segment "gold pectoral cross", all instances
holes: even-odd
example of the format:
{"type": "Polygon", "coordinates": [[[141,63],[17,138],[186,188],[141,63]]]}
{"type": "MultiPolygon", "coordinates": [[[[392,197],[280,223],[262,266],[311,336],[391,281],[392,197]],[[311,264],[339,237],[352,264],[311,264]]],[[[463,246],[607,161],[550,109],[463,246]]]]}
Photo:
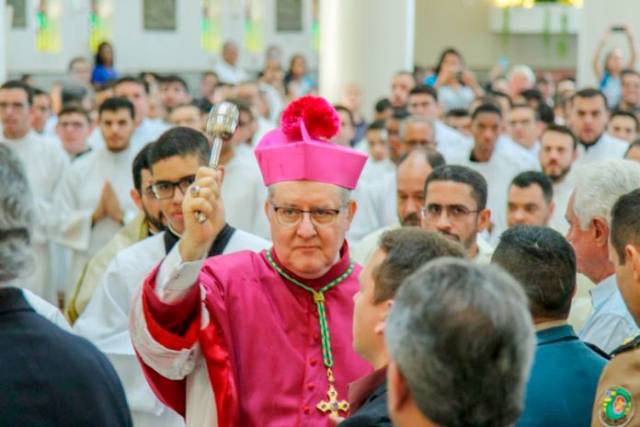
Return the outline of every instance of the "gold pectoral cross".
{"type": "Polygon", "coordinates": [[[320,401],[317,406],[317,409],[324,413],[332,413],[330,414],[336,416],[340,415],[338,411],[347,412],[350,406],[348,402],[344,400],[340,401],[338,399],[338,394],[333,384],[335,380],[332,372],[329,368],[327,372],[329,381],[329,388],[327,393],[328,401],[320,401]]]}

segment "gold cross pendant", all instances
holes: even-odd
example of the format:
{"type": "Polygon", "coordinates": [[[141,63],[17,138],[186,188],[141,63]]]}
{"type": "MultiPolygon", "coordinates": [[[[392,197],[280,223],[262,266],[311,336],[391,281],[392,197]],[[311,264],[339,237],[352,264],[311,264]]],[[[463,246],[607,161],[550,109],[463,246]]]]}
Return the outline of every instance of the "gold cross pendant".
{"type": "Polygon", "coordinates": [[[317,407],[321,412],[326,413],[330,412],[331,414],[335,416],[339,415],[339,410],[346,413],[349,409],[349,403],[343,400],[338,402],[338,394],[332,383],[329,384],[329,389],[327,393],[328,401],[322,401],[318,403],[317,407]]]}

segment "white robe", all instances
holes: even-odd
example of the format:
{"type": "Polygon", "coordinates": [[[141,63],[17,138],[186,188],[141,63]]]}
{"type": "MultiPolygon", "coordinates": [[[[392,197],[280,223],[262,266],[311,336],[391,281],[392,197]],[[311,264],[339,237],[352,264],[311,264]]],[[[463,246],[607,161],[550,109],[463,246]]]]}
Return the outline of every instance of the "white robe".
{"type": "MultiPolygon", "coordinates": [[[[145,378],[134,351],[129,333],[129,313],[135,296],[140,293],[140,288],[146,276],[158,262],[165,258],[164,233],[159,233],[119,252],[109,265],[90,303],[74,325],[75,332],[89,340],[107,355],[117,372],[125,390],[135,427],[147,427],[180,426],[184,424],[182,418],[159,401],[154,395],[145,378]]],[[[270,242],[237,229],[222,252],[226,254],[242,250],[260,251],[271,246],[270,242]]]]}
{"type": "Polygon", "coordinates": [[[55,195],[54,212],[57,217],[54,237],[57,242],[71,249],[67,278],[67,296],[72,292],[85,264],[100,249],[117,233],[122,226],[110,218],[105,218],[92,226],[92,215],[98,205],[105,182],[109,181],[117,197],[126,223],[137,215],[137,208],[129,196],[129,192],[133,185],[131,166],[134,154],[131,146],[120,153],[113,153],[104,148],[94,150],[71,164],[65,173],[55,195]]]}
{"type": "Polygon", "coordinates": [[[397,207],[397,193],[396,172],[388,174],[383,178],[372,182],[359,184],[359,185],[352,195],[358,206],[357,210],[348,233],[348,238],[350,243],[354,244],[358,242],[370,233],[381,228],[389,226],[398,222],[397,207]]]}
{"type": "Polygon", "coordinates": [[[564,236],[567,234],[569,228],[569,224],[566,219],[566,211],[569,199],[574,187],[570,176],[566,176],[562,181],[553,184],[553,199],[555,206],[554,212],[550,221],[549,226],[560,233],[564,236]]]}
{"type": "MultiPolygon", "coordinates": [[[[136,155],[147,143],[155,141],[160,135],[170,128],[170,126],[164,122],[146,118],[141,121],[140,125],[136,127],[131,138],[131,145],[136,155]]],[[[104,140],[99,126],[97,126],[90,135],[87,142],[90,147],[94,149],[99,149],[105,146],[104,140]]]]}
{"type": "Polygon", "coordinates": [[[0,143],[10,148],[23,163],[31,191],[34,197],[35,207],[35,223],[32,236],[32,245],[36,258],[36,271],[24,280],[24,287],[52,303],[56,303],[57,291],[55,282],[52,278],[51,254],[49,246],[51,236],[50,232],[53,218],[52,213],[53,195],[65,170],[69,164],[69,160],[62,149],[34,132],[29,132],[24,138],[17,140],[6,139],[0,132],[0,143]]]}
{"type": "Polygon", "coordinates": [[[574,164],[575,166],[597,161],[601,161],[607,159],[622,159],[624,156],[630,144],[604,133],[597,142],[588,148],[581,144],[578,144],[578,157],[574,164]]]}
{"type": "Polygon", "coordinates": [[[437,144],[437,151],[442,155],[448,163],[461,155],[461,153],[467,152],[473,144],[473,141],[456,130],[439,121],[434,122],[435,137],[437,144]]]}
{"type": "Polygon", "coordinates": [[[225,215],[229,224],[236,228],[264,238],[270,238],[269,226],[264,210],[264,204],[266,200],[267,194],[257,162],[254,156],[236,153],[232,159],[225,166],[225,174],[221,192],[224,203],[225,215]]]}
{"type": "Polygon", "coordinates": [[[471,150],[464,156],[451,163],[468,167],[480,173],[486,179],[488,188],[487,208],[491,209],[491,221],[493,225],[490,236],[489,243],[496,244],[500,235],[507,228],[506,213],[507,209],[508,189],[511,182],[515,176],[522,172],[529,170],[526,162],[518,162],[507,155],[504,151],[500,151],[496,149],[489,161],[483,163],[470,161],[471,150]]]}
{"type": "Polygon", "coordinates": [[[231,84],[235,85],[243,82],[248,80],[249,78],[248,74],[242,68],[238,66],[234,66],[229,64],[223,60],[220,60],[214,68],[214,70],[218,77],[221,83],[231,84]]]}

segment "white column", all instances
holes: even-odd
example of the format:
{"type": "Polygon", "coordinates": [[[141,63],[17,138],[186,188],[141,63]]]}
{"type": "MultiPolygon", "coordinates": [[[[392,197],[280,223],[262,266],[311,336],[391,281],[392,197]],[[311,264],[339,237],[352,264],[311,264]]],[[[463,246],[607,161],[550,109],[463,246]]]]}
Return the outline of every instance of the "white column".
{"type": "MultiPolygon", "coordinates": [[[[629,25],[636,37],[640,38],[640,22],[637,18],[640,14],[640,3],[636,0],[617,0],[613,1],[597,0],[585,0],[582,23],[578,36],[578,51],[577,78],[579,87],[590,86],[597,86],[598,82],[593,71],[592,62],[594,52],[600,38],[609,27],[625,24],[629,25]]],[[[623,51],[628,59],[627,43],[622,33],[617,33],[612,37],[603,54],[613,46],[624,46],[623,51]]]]}
{"type": "Polygon", "coordinates": [[[415,5],[414,0],[321,0],[320,4],[320,56],[319,60],[320,82],[320,94],[332,102],[339,101],[345,84],[357,82],[363,90],[363,113],[370,117],[374,101],[380,97],[389,95],[391,78],[395,72],[402,70],[412,70],[414,54],[414,31],[415,5]]]}
{"type": "Polygon", "coordinates": [[[8,34],[9,30],[8,25],[8,16],[6,13],[6,5],[5,0],[0,0],[0,82],[4,82],[6,79],[6,65],[7,43],[8,34]]]}

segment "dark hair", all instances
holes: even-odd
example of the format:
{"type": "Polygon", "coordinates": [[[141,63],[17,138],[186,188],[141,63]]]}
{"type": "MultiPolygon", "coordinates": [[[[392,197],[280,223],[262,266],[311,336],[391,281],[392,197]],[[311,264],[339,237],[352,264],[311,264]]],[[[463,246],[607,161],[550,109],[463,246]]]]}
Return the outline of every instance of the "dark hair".
{"type": "Polygon", "coordinates": [[[429,184],[435,182],[450,181],[465,184],[470,186],[472,191],[471,194],[477,205],[477,210],[482,210],[486,209],[488,191],[487,186],[487,181],[481,174],[474,170],[467,167],[456,165],[446,165],[435,168],[431,174],[426,179],[424,190],[424,196],[427,197],[429,184]]]}
{"type": "Polygon", "coordinates": [[[413,95],[426,95],[431,96],[436,102],[438,99],[437,91],[433,88],[429,86],[425,85],[418,85],[411,89],[409,93],[409,98],[413,95]]]}
{"type": "Polygon", "coordinates": [[[610,121],[615,117],[626,117],[631,119],[634,123],[635,128],[636,132],[640,131],[640,123],[637,118],[636,115],[628,111],[624,110],[615,110],[610,114],[609,121],[610,121]]]}
{"type": "Polygon", "coordinates": [[[381,113],[388,109],[392,108],[391,101],[387,98],[383,98],[378,100],[375,104],[375,110],[377,113],[381,113]]]}
{"type": "Polygon", "coordinates": [[[455,109],[451,109],[446,113],[445,117],[449,118],[451,117],[458,118],[469,117],[470,113],[468,109],[460,108],[453,108],[455,109]]]}
{"type": "Polygon", "coordinates": [[[585,98],[587,99],[596,97],[600,97],[604,104],[606,110],[608,110],[608,105],[606,97],[603,92],[598,89],[594,88],[585,88],[576,92],[571,98],[572,104],[576,98],[585,98]]]}
{"type": "Polygon", "coordinates": [[[630,144],[629,145],[625,153],[624,158],[626,158],[632,149],[640,147],[640,139],[637,139],[630,144]]]}
{"type": "Polygon", "coordinates": [[[386,124],[384,120],[376,120],[378,121],[374,121],[368,125],[366,130],[367,132],[372,131],[386,131],[386,124]]]}
{"type": "Polygon", "coordinates": [[[197,156],[201,165],[208,165],[211,150],[206,136],[201,132],[187,127],[179,126],[168,130],[163,133],[151,147],[148,155],[150,167],[160,161],[174,156],[185,157],[189,155],[193,155],[197,156]]]}
{"type": "Polygon", "coordinates": [[[343,105],[338,104],[333,106],[336,111],[339,112],[345,112],[348,116],[352,127],[356,126],[353,114],[351,110],[345,106],[343,105]]]}
{"type": "Polygon", "coordinates": [[[478,106],[473,112],[471,117],[473,121],[474,120],[475,120],[479,114],[486,113],[496,114],[497,115],[501,118],[502,118],[502,113],[499,107],[494,104],[490,103],[485,103],[478,106]]]}
{"type": "Polygon", "coordinates": [[[204,98],[200,98],[193,101],[192,100],[192,104],[198,108],[202,114],[208,114],[213,106],[213,102],[212,104],[208,99],[204,98]]]}
{"type": "Polygon", "coordinates": [[[126,76],[119,78],[114,82],[113,82],[112,86],[114,89],[118,86],[125,83],[133,83],[142,86],[146,94],[149,94],[149,86],[147,82],[145,80],[131,76],[126,76]]]}
{"type": "Polygon", "coordinates": [[[454,48],[445,48],[441,53],[437,64],[434,70],[434,72],[436,76],[440,74],[441,68],[445,58],[447,55],[452,54],[458,56],[458,57],[463,64],[464,62],[462,55],[459,52],[459,51],[454,48]]]}
{"type": "Polygon", "coordinates": [[[448,257],[465,258],[465,252],[460,244],[449,240],[438,233],[425,231],[415,227],[406,227],[388,231],[381,236],[378,246],[386,256],[379,266],[374,269],[372,273],[374,282],[373,303],[378,304],[393,298],[404,280],[426,263],[434,259],[442,257],[448,257]]]}
{"type": "Polygon", "coordinates": [[[555,124],[555,114],[554,110],[550,106],[545,103],[541,103],[538,108],[538,114],[539,120],[547,125],[555,124]]]}
{"type": "Polygon", "coordinates": [[[71,103],[72,104],[65,104],[59,112],[58,115],[58,119],[66,115],[73,114],[78,114],[83,116],[90,125],[91,119],[88,112],[83,108],[80,105],[71,103]]]}
{"type": "Polygon", "coordinates": [[[71,103],[76,103],[81,104],[85,98],[89,95],[89,89],[82,85],[72,83],[70,84],[64,84],[62,88],[61,95],[61,100],[63,105],[71,103]]]}
{"type": "Polygon", "coordinates": [[[94,92],[97,93],[109,90],[113,90],[114,86],[113,81],[109,81],[104,83],[94,85],[94,92]]]}
{"type": "Polygon", "coordinates": [[[540,119],[539,114],[539,110],[533,106],[525,102],[522,102],[518,103],[514,103],[511,108],[511,110],[514,110],[519,108],[524,109],[529,109],[533,111],[534,115],[534,119],[535,121],[539,121],[540,119]]]}
{"type": "Polygon", "coordinates": [[[106,111],[114,112],[119,110],[124,109],[128,110],[132,119],[135,119],[135,112],[133,104],[125,98],[119,97],[112,97],[107,99],[100,105],[99,110],[99,117],[106,111]]]}
{"type": "Polygon", "coordinates": [[[535,101],[539,103],[544,103],[544,97],[541,91],[537,89],[533,88],[529,89],[525,89],[518,94],[523,97],[526,101],[535,101]]]}
{"type": "Polygon", "coordinates": [[[398,167],[406,160],[417,151],[422,151],[425,156],[427,164],[433,169],[435,169],[446,165],[446,161],[442,154],[432,149],[431,150],[427,150],[420,148],[416,148],[402,155],[399,159],[396,167],[398,167]]]}
{"type": "Polygon", "coordinates": [[[35,99],[36,96],[40,96],[44,95],[48,97],[50,100],[50,94],[46,91],[42,89],[36,87],[32,87],[32,92],[35,99]]]}
{"type": "Polygon", "coordinates": [[[152,146],[154,142],[150,142],[145,145],[138,153],[135,157],[132,163],[132,172],[134,187],[141,195],[142,193],[142,175],[141,177],[142,170],[150,170],[149,153],[152,146]]]}
{"type": "Polygon", "coordinates": [[[175,83],[177,83],[181,85],[185,91],[185,92],[189,92],[189,88],[187,83],[184,79],[177,75],[173,74],[169,74],[162,77],[161,76],[160,82],[164,84],[175,83]]]}
{"type": "Polygon", "coordinates": [[[98,45],[95,56],[95,66],[103,66],[105,65],[102,57],[102,50],[107,46],[111,47],[113,52],[113,47],[110,42],[104,41],[98,45]]]}
{"type": "Polygon", "coordinates": [[[640,189],[636,189],[620,197],[616,202],[611,211],[611,244],[618,255],[619,263],[623,264],[626,258],[625,253],[625,247],[627,244],[640,245],[640,189]]]}
{"type": "Polygon", "coordinates": [[[624,69],[621,73],[621,81],[625,76],[632,75],[640,77],[640,73],[634,69],[624,69]]]}
{"type": "Polygon", "coordinates": [[[228,99],[228,101],[234,104],[238,109],[240,113],[244,112],[250,116],[252,121],[255,120],[255,116],[251,108],[251,104],[248,102],[242,99],[236,98],[231,98],[233,99],[228,99]]]}
{"type": "Polygon", "coordinates": [[[489,94],[489,97],[493,98],[496,103],[498,98],[503,98],[507,100],[509,104],[510,108],[513,104],[513,101],[511,97],[507,94],[501,91],[495,91],[491,90],[489,94]]]}
{"type": "Polygon", "coordinates": [[[522,286],[529,299],[529,305],[533,317],[563,320],[568,317],[576,284],[576,257],[573,248],[561,234],[550,228],[544,227],[519,225],[505,231],[501,236],[499,243],[492,256],[492,262],[499,265],[512,275],[522,286]]]}
{"type": "Polygon", "coordinates": [[[553,200],[553,185],[549,178],[541,172],[535,171],[526,171],[517,175],[511,182],[510,186],[515,186],[519,188],[527,188],[534,184],[539,186],[541,188],[545,202],[548,204],[553,200]]]}
{"type": "Polygon", "coordinates": [[[9,80],[4,83],[0,86],[0,90],[6,90],[19,89],[24,91],[27,97],[28,105],[32,105],[33,101],[33,91],[32,87],[25,83],[19,80],[9,80]]]}
{"type": "Polygon", "coordinates": [[[544,136],[544,135],[550,132],[554,132],[562,134],[570,137],[573,142],[573,147],[574,151],[577,148],[578,142],[577,138],[571,130],[567,127],[563,125],[551,124],[546,127],[546,128],[541,135],[541,140],[544,136]]]}

